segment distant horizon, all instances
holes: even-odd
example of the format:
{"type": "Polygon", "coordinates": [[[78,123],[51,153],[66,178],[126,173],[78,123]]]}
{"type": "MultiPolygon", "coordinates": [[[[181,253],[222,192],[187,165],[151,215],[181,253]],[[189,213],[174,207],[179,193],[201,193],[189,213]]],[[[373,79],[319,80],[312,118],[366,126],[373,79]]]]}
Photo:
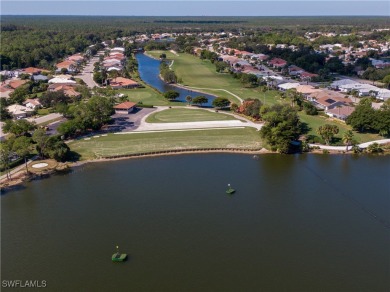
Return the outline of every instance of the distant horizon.
{"type": "MultiPolygon", "coordinates": [[[[390,17],[387,15],[261,15],[257,16],[247,15],[206,15],[208,16],[202,15],[176,15],[172,16],[160,15],[96,15],[88,15],[76,14],[72,15],[68,14],[60,15],[62,14],[41,14],[43,15],[34,14],[30,15],[26,14],[21,15],[15,14],[0,14],[2,17],[7,16],[33,17],[50,17],[54,16],[59,17],[162,17],[166,18],[185,17],[191,18],[200,17],[208,18],[213,17],[223,18],[232,17],[246,18],[250,18],[265,17],[263,18],[276,17],[290,18],[301,17],[349,17],[390,17]]],[[[390,27],[390,21],[389,24],[390,27]]]]}
{"type": "Polygon", "coordinates": [[[185,1],[133,1],[129,0],[123,1],[63,1],[59,0],[43,1],[12,1],[1,1],[1,16],[107,16],[174,17],[203,17],[265,17],[269,16],[273,17],[338,16],[342,17],[349,16],[390,16],[390,3],[387,1],[321,1],[323,0],[301,1],[286,0],[280,1],[263,1],[259,0],[255,1],[185,1]]]}

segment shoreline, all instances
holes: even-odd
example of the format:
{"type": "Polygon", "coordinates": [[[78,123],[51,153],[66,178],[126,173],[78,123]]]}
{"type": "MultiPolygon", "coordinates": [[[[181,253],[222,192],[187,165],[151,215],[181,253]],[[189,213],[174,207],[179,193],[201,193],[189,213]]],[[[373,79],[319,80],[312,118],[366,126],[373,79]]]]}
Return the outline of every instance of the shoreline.
{"type": "MultiPolygon", "coordinates": [[[[66,168],[59,170],[54,169],[49,171],[44,171],[41,173],[26,173],[23,169],[13,174],[13,178],[11,180],[3,179],[0,183],[1,194],[23,186],[24,182],[45,178],[50,178],[52,174],[62,173],[65,171],[70,171],[70,173],[78,167],[89,164],[113,161],[113,162],[123,160],[150,158],[157,157],[196,154],[205,154],[220,153],[235,154],[254,155],[254,158],[258,158],[257,155],[272,154],[279,154],[278,152],[265,149],[264,147],[259,150],[231,149],[222,150],[224,149],[219,149],[211,150],[213,149],[204,150],[200,149],[171,151],[167,151],[151,153],[145,153],[124,155],[119,157],[108,157],[84,160],[85,161],[67,162],[66,164],[66,168]]],[[[355,155],[360,156],[361,154],[356,154],[351,151],[337,151],[335,150],[325,153],[320,149],[315,149],[309,152],[303,152],[299,154],[329,155],[355,155]]],[[[390,152],[385,151],[385,152],[372,155],[390,155],[390,152]]],[[[365,154],[369,153],[362,153],[365,154]]]]}

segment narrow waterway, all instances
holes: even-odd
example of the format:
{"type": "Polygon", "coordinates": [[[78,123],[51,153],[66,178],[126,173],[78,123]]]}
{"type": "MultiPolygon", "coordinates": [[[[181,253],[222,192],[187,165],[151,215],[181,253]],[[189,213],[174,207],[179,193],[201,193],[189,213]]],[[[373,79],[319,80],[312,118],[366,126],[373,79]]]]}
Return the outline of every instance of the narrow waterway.
{"type": "MultiPolygon", "coordinates": [[[[47,280],[45,291],[348,291],[390,291],[390,229],[390,156],[310,155],[261,155],[257,157],[235,154],[196,154],[179,156],[147,158],[90,164],[76,169],[73,173],[27,183],[26,188],[1,195],[2,280],[47,280]],[[112,263],[111,256],[117,246],[130,255],[126,263],[112,263]],[[237,191],[232,197],[224,193],[229,182],[237,191]]],[[[9,289],[9,291],[22,291],[26,289],[9,289]]]]}
{"type": "Polygon", "coordinates": [[[142,53],[137,53],[136,58],[138,62],[138,70],[141,78],[144,82],[160,91],[161,92],[165,92],[169,90],[174,90],[180,93],[180,97],[176,100],[179,102],[186,102],[186,96],[190,95],[193,98],[197,96],[202,95],[208,98],[208,103],[203,105],[210,107],[215,96],[203,93],[197,91],[189,90],[168,84],[163,81],[159,76],[161,70],[159,69],[161,61],[152,58],[142,53]]]}

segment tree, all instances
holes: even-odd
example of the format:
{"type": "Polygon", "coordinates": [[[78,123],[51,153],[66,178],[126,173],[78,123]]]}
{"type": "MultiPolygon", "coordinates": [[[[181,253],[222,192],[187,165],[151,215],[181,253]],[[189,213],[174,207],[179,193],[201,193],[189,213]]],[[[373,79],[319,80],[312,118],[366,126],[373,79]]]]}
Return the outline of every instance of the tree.
{"type": "Polygon", "coordinates": [[[231,111],[236,112],[237,112],[238,108],[239,108],[237,104],[236,103],[232,103],[230,107],[231,107],[231,111]]]}
{"type": "Polygon", "coordinates": [[[44,153],[45,156],[56,160],[57,161],[64,161],[68,154],[70,150],[68,146],[61,140],[59,136],[50,136],[47,140],[47,144],[44,153]]]}
{"type": "Polygon", "coordinates": [[[208,103],[208,99],[204,96],[198,96],[194,98],[193,99],[193,104],[197,104],[201,106],[201,108],[203,104],[208,103]]]}
{"type": "Polygon", "coordinates": [[[169,90],[164,93],[164,97],[169,100],[173,100],[177,99],[180,95],[180,93],[176,91],[172,90],[169,90]]]}
{"type": "Polygon", "coordinates": [[[212,105],[217,108],[224,108],[229,106],[230,105],[230,101],[226,98],[222,97],[218,97],[213,100],[212,105]]]}
{"type": "Polygon", "coordinates": [[[35,124],[32,123],[24,119],[14,121],[12,120],[7,120],[4,125],[3,128],[4,133],[9,133],[13,134],[18,137],[18,136],[27,135],[28,133],[36,128],[35,124]]]}
{"type": "Polygon", "coordinates": [[[304,102],[303,105],[304,110],[307,115],[316,115],[318,114],[318,110],[317,109],[312,103],[308,102],[304,102]]]}
{"type": "Polygon", "coordinates": [[[38,128],[38,129],[34,131],[32,138],[33,140],[36,144],[36,149],[38,153],[41,158],[44,158],[44,154],[46,150],[47,144],[49,137],[44,129],[38,128]]]}
{"type": "Polygon", "coordinates": [[[15,89],[9,96],[11,101],[14,103],[22,104],[26,99],[29,93],[30,93],[28,89],[25,85],[24,85],[15,89]]]}
{"type": "Polygon", "coordinates": [[[12,146],[12,151],[16,153],[19,157],[23,158],[25,162],[26,173],[28,173],[27,162],[27,157],[30,153],[31,149],[31,138],[26,137],[24,136],[20,136],[15,139],[12,146]]]}
{"type": "Polygon", "coordinates": [[[192,101],[192,96],[188,95],[186,96],[186,100],[188,103],[188,105],[190,105],[192,101]]]}
{"type": "Polygon", "coordinates": [[[299,137],[301,133],[301,127],[299,119],[296,110],[285,104],[277,104],[270,107],[266,106],[262,106],[261,111],[262,118],[265,122],[265,125],[261,128],[260,133],[262,137],[266,139],[272,150],[276,150],[281,153],[289,153],[292,148],[291,141],[296,141],[299,137]]]}
{"type": "Polygon", "coordinates": [[[160,55],[160,59],[166,59],[166,57],[167,57],[165,53],[163,53],[160,55]]]}
{"type": "Polygon", "coordinates": [[[66,104],[70,102],[71,102],[71,98],[65,94],[63,90],[59,90],[61,91],[49,91],[43,94],[39,99],[39,100],[43,107],[54,107],[58,104],[66,104]]]}
{"type": "Polygon", "coordinates": [[[7,107],[8,103],[6,99],[4,98],[0,98],[0,119],[1,121],[5,121],[12,118],[12,116],[8,110],[7,107]]]}
{"type": "Polygon", "coordinates": [[[347,124],[352,126],[353,129],[358,131],[361,132],[370,131],[374,130],[374,121],[376,117],[375,109],[371,108],[371,103],[367,104],[360,104],[356,107],[354,112],[353,112],[347,117],[346,122],[347,124]]]}
{"type": "Polygon", "coordinates": [[[343,141],[346,145],[346,150],[348,153],[348,146],[350,146],[353,140],[354,135],[352,131],[351,130],[347,130],[349,131],[346,131],[343,135],[342,139],[343,141]]]}
{"type": "Polygon", "coordinates": [[[3,170],[5,170],[7,177],[8,181],[11,177],[11,175],[9,171],[10,164],[11,148],[8,142],[0,142],[0,165],[3,170]]]}
{"type": "Polygon", "coordinates": [[[70,137],[75,135],[78,129],[78,126],[76,120],[68,120],[58,126],[57,131],[57,132],[66,137],[70,137]]]}
{"type": "Polygon", "coordinates": [[[335,135],[339,132],[339,128],[335,125],[326,124],[321,126],[317,129],[317,133],[324,139],[326,144],[329,145],[335,135]]]}
{"type": "Polygon", "coordinates": [[[383,83],[385,84],[386,88],[390,89],[390,75],[386,75],[382,80],[383,83]]]}

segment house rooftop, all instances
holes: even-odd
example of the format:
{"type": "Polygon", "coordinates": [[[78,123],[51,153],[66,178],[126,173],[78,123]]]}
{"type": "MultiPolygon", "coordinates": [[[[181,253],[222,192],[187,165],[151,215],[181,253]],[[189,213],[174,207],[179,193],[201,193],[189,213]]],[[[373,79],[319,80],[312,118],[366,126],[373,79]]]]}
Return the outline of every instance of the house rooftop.
{"type": "Polygon", "coordinates": [[[127,101],[128,102],[124,102],[115,106],[114,105],[114,109],[124,110],[128,110],[132,108],[136,105],[136,103],[127,101]]]}

